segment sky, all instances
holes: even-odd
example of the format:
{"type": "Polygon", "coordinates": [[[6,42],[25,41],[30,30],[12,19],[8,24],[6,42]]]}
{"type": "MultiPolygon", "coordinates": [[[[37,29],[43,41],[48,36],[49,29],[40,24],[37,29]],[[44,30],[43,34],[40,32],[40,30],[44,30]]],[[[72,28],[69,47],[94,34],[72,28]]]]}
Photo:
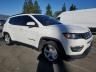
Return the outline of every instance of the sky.
{"type": "MultiPolygon", "coordinates": [[[[48,3],[51,5],[53,12],[60,10],[61,10],[62,7],[65,2],[67,10],[69,10],[69,8],[72,3],[76,5],[78,9],[78,10],[85,9],[96,8],[96,0],[38,0],[38,2],[42,11],[42,14],[45,14],[46,10],[46,5],[47,7],[48,3]]],[[[0,14],[9,15],[13,15],[17,14],[22,13],[22,10],[24,3],[25,0],[0,0],[0,14]]],[[[33,4],[35,0],[32,0],[33,4]]]]}

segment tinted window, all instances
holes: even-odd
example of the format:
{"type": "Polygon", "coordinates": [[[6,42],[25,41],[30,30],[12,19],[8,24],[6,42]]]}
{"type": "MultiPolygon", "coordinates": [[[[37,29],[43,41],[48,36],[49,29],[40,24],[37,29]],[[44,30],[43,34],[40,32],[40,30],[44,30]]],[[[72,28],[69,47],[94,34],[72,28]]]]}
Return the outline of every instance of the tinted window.
{"type": "Polygon", "coordinates": [[[59,22],[54,18],[48,16],[42,15],[32,15],[40,22],[45,26],[52,25],[62,24],[59,22]]]}
{"type": "Polygon", "coordinates": [[[27,22],[33,22],[32,18],[28,16],[19,16],[11,18],[9,22],[10,24],[19,25],[26,25],[27,22]]]}

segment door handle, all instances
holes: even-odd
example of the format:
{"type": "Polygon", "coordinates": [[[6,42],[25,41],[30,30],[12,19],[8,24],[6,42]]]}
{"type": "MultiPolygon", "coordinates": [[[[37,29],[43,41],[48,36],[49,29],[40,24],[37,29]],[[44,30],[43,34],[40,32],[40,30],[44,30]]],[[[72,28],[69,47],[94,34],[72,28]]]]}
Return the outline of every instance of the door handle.
{"type": "Polygon", "coordinates": [[[19,29],[22,30],[24,29],[19,29]]]}
{"type": "Polygon", "coordinates": [[[9,27],[7,28],[11,28],[13,27],[9,27]]]}

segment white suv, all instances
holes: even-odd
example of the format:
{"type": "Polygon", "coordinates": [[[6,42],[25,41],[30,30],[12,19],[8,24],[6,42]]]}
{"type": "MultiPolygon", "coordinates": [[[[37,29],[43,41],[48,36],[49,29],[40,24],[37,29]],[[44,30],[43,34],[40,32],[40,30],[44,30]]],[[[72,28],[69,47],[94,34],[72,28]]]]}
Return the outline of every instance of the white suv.
{"type": "Polygon", "coordinates": [[[14,41],[20,42],[26,44],[36,47],[38,50],[42,51],[42,53],[44,56],[48,61],[52,61],[52,62],[57,60],[62,57],[76,57],[80,56],[78,57],[85,55],[88,49],[90,48],[93,36],[92,35],[89,29],[88,28],[78,27],[80,26],[65,25],[59,22],[53,18],[48,16],[36,14],[23,14],[19,15],[13,16],[8,19],[4,25],[3,31],[2,34],[6,43],[7,44],[9,45],[10,44],[14,41]]]}

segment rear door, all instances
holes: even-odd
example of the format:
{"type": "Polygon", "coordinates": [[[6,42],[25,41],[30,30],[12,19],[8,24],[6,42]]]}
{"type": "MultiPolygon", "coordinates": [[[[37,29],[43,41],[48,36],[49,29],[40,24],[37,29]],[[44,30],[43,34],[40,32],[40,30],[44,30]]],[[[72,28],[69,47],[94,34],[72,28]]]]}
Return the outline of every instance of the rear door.
{"type": "Polygon", "coordinates": [[[14,26],[14,36],[16,41],[22,42],[27,44],[34,45],[35,47],[36,42],[36,38],[38,35],[38,24],[29,16],[25,15],[23,16],[19,16],[15,17],[15,23],[13,24],[14,26]],[[27,26],[28,21],[29,22],[35,22],[35,25],[33,26],[27,26]]]}

